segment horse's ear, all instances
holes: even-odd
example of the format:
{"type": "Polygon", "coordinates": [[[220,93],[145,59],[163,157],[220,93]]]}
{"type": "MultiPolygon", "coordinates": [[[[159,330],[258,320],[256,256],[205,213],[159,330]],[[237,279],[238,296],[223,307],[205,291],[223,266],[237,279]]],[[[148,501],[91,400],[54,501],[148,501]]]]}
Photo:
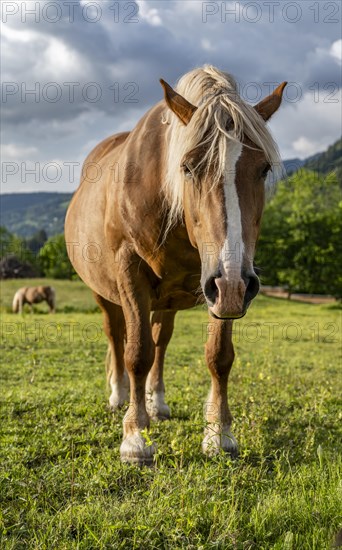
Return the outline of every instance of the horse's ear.
{"type": "Polygon", "coordinates": [[[284,82],[275,89],[273,93],[262,100],[256,105],[254,107],[258,113],[262,116],[262,118],[266,121],[276,112],[279,107],[281,103],[284,89],[288,82],[284,82]]]}
{"type": "Polygon", "coordinates": [[[159,80],[163,88],[164,92],[165,101],[169,107],[186,126],[189,123],[194,113],[198,107],[194,106],[183,97],[175,91],[173,89],[169,84],[162,79],[159,80]]]}

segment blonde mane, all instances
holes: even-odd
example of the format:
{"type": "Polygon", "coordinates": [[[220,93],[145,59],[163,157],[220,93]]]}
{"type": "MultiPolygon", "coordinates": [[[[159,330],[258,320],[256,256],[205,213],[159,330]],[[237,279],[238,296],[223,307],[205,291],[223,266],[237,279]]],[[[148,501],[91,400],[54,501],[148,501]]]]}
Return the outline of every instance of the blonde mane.
{"type": "Polygon", "coordinates": [[[167,229],[171,228],[176,222],[182,218],[183,207],[184,176],[181,168],[182,160],[187,153],[200,146],[204,145],[204,153],[199,163],[193,170],[195,174],[200,169],[206,173],[210,170],[213,186],[217,185],[221,178],[225,168],[227,144],[229,140],[241,142],[246,135],[255,145],[255,147],[262,150],[271,166],[275,169],[282,167],[278,149],[264,121],[252,106],[248,104],[239,96],[236,82],[230,74],[223,72],[212,66],[206,64],[204,67],[195,69],[186,74],[179,80],[176,91],[198,108],[187,126],[181,123],[177,116],[170,110],[165,113],[163,122],[168,124],[168,152],[166,176],[164,188],[169,216],[167,229]],[[231,122],[232,131],[227,130],[227,122],[231,122]]]}

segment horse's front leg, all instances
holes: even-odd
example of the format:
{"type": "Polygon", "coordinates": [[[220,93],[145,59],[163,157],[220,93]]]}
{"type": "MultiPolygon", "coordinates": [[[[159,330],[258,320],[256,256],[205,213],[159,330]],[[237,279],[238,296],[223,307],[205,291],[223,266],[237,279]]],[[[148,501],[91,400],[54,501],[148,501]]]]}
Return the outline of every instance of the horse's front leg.
{"type": "Polygon", "coordinates": [[[234,350],[232,340],[232,321],[226,321],[210,319],[209,328],[209,335],[206,347],[206,361],[211,374],[211,389],[205,407],[206,423],[205,434],[202,446],[203,452],[210,456],[218,453],[221,448],[235,457],[237,453],[237,443],[230,430],[232,419],[228,404],[228,378],[234,358],[234,350]]]}
{"type": "Polygon", "coordinates": [[[133,264],[129,264],[124,272],[123,277],[118,280],[118,286],[123,311],[126,323],[126,329],[127,339],[124,354],[125,365],[130,381],[130,400],[129,407],[123,421],[124,438],[120,448],[121,459],[126,462],[141,464],[150,464],[153,460],[155,446],[146,440],[142,432],[149,427],[149,416],[146,411],[145,400],[145,389],[146,379],[153,362],[154,354],[154,346],[150,321],[150,312],[151,302],[149,281],[144,276],[140,260],[133,264]]]}
{"type": "Polygon", "coordinates": [[[49,298],[47,301],[47,303],[49,307],[49,311],[52,315],[53,314],[56,312],[55,307],[55,302],[54,300],[49,298]]]}
{"type": "Polygon", "coordinates": [[[155,345],[155,352],[154,361],[146,382],[146,405],[148,413],[151,419],[156,420],[167,420],[170,416],[170,409],[165,402],[165,388],[163,380],[163,372],[165,353],[173,332],[174,325],[175,311],[158,311],[153,313],[152,320],[152,335],[155,345]]]}

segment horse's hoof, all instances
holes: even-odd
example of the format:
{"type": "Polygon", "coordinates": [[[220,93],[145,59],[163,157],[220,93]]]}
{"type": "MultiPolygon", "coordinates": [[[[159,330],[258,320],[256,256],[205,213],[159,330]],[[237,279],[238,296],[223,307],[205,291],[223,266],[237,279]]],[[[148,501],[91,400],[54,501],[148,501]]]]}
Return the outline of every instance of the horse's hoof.
{"type": "Polygon", "coordinates": [[[214,433],[211,429],[206,430],[204,439],[202,443],[202,449],[203,453],[210,457],[217,455],[221,449],[227,453],[233,458],[238,458],[238,445],[236,440],[234,436],[228,431],[224,433],[214,433]]]}
{"type": "Polygon", "coordinates": [[[159,414],[156,414],[150,415],[150,420],[153,422],[157,422],[166,421],[170,419],[170,414],[166,414],[168,415],[157,413],[159,414]]]}
{"type": "Polygon", "coordinates": [[[120,453],[121,461],[123,462],[135,464],[141,466],[145,465],[148,466],[153,466],[153,457],[156,450],[156,447],[154,443],[147,445],[145,440],[141,434],[137,433],[126,437],[123,441],[120,447],[120,453]]]}
{"type": "Polygon", "coordinates": [[[150,420],[155,421],[164,421],[169,420],[171,416],[171,412],[169,407],[165,404],[164,403],[163,407],[158,408],[158,409],[154,407],[146,407],[150,420]]]}
{"type": "Polygon", "coordinates": [[[125,402],[125,400],[111,399],[110,397],[108,405],[109,406],[109,410],[114,413],[116,410],[120,409],[124,406],[125,402]]]}

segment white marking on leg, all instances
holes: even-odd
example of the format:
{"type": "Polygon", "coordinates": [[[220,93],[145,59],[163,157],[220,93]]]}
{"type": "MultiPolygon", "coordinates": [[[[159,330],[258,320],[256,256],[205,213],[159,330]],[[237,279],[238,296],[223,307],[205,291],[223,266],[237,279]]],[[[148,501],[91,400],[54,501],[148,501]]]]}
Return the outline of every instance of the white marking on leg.
{"type": "Polygon", "coordinates": [[[238,448],[237,442],[230,430],[230,427],[226,425],[221,426],[219,423],[211,423],[206,426],[204,434],[204,438],[202,444],[202,448],[203,452],[209,456],[212,456],[219,453],[220,449],[221,449],[230,454],[236,456],[238,448]]]}
{"type": "Polygon", "coordinates": [[[110,409],[115,410],[123,406],[126,401],[128,401],[129,395],[129,379],[126,371],[125,371],[122,379],[120,382],[112,375],[110,379],[110,386],[112,391],[109,400],[110,409]]]}
{"type": "Polygon", "coordinates": [[[204,438],[202,442],[202,450],[206,455],[211,456],[218,454],[221,449],[235,457],[238,453],[238,444],[230,429],[230,425],[227,420],[221,421],[221,414],[217,405],[212,396],[212,392],[210,392],[205,406],[207,422],[204,432],[204,438]]]}
{"type": "Polygon", "coordinates": [[[142,435],[138,430],[136,433],[126,436],[122,442],[120,449],[120,457],[123,462],[127,462],[141,464],[151,464],[153,461],[153,456],[156,450],[156,446],[154,443],[148,444],[142,435]]]}
{"type": "Polygon", "coordinates": [[[170,418],[170,410],[169,406],[165,402],[165,391],[154,391],[146,389],[146,408],[147,412],[151,419],[157,419],[161,420],[170,418]]]}

